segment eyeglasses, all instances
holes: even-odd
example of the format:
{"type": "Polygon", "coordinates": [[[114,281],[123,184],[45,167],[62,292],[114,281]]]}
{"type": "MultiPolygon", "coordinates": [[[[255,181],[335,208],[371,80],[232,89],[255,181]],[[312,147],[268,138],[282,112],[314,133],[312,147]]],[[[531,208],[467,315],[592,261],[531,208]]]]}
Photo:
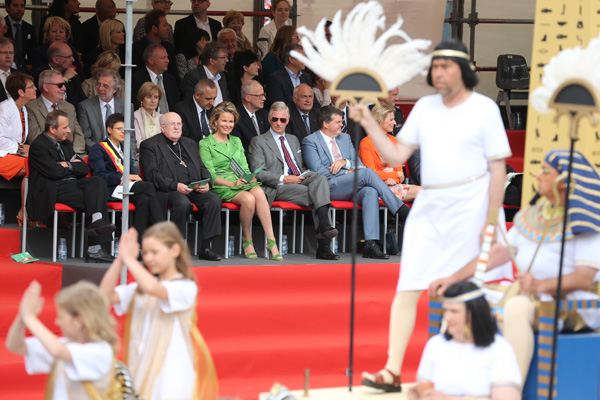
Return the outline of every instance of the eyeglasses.
{"type": "Polygon", "coordinates": [[[32,86],[26,86],[25,90],[26,89],[36,89],[35,85],[30,85],[32,86]]]}
{"type": "Polygon", "coordinates": [[[172,6],[173,4],[173,2],[172,1],[162,0],[157,0],[159,1],[154,1],[155,5],[157,3],[159,4],[172,6]]]}
{"type": "Polygon", "coordinates": [[[64,88],[66,87],[66,83],[65,82],[55,83],[49,82],[46,84],[55,85],[59,88],[64,88]]]}
{"type": "Polygon", "coordinates": [[[279,121],[284,124],[287,122],[287,118],[281,118],[275,117],[271,117],[271,121],[274,123],[278,122],[279,121]]]}
{"type": "Polygon", "coordinates": [[[265,97],[266,99],[266,97],[265,93],[257,94],[252,94],[250,93],[247,95],[261,97],[265,97]]]}
{"type": "Polygon", "coordinates": [[[217,57],[217,59],[228,59],[228,57],[226,56],[221,56],[217,57]]]}

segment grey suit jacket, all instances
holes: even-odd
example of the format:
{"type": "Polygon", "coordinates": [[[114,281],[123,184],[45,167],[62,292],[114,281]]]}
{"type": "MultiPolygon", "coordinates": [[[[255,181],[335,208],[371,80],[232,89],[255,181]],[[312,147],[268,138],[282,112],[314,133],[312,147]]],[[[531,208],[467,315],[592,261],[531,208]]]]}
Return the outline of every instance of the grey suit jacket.
{"type": "MultiPolygon", "coordinates": [[[[104,140],[106,136],[106,132],[105,123],[102,118],[99,99],[97,95],[78,104],[78,117],[80,126],[84,133],[86,150],[89,152],[94,145],[104,140]]],[[[124,103],[123,99],[117,98],[115,96],[114,101],[115,108],[114,113],[120,113],[124,114],[124,103]]],[[[135,156],[137,147],[136,144],[135,134],[131,134],[131,149],[135,156]]]]}
{"type": "MultiPolygon", "coordinates": [[[[255,137],[251,140],[248,152],[248,159],[251,170],[255,170],[259,167],[264,164],[263,168],[257,175],[257,179],[263,183],[262,186],[270,202],[274,200],[278,186],[280,177],[284,174],[284,160],[277,144],[270,131],[255,137]]],[[[301,173],[303,170],[303,159],[300,144],[297,138],[293,135],[285,135],[293,155],[301,173]]]]}
{"type": "MultiPolygon", "coordinates": [[[[38,98],[27,103],[26,106],[28,113],[28,124],[29,130],[27,139],[27,143],[31,144],[40,134],[44,132],[46,118],[49,113],[43,101],[42,96],[39,96],[38,98]]],[[[86,154],[85,139],[82,129],[78,122],[75,107],[71,104],[62,100],[58,102],[58,109],[65,111],[68,115],[71,130],[70,137],[73,143],[73,150],[78,154],[86,154]]]]}

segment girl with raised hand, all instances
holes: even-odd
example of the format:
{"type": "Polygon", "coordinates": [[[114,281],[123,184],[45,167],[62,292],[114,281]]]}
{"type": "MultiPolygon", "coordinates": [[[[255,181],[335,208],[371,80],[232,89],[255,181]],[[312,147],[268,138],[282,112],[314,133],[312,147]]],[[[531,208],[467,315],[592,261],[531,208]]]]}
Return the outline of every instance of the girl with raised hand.
{"type": "Polygon", "coordinates": [[[20,304],[19,311],[8,332],[6,340],[6,348],[10,351],[25,357],[25,367],[28,374],[50,374],[46,386],[46,399],[80,399],[111,398],[111,389],[114,356],[117,350],[118,338],[114,328],[114,320],[110,314],[107,299],[93,283],[81,281],[62,290],[56,297],[57,317],[55,322],[62,331],[63,337],[58,337],[39,320],[38,316],[41,312],[44,300],[41,296],[41,284],[33,280],[24,293],[20,304]],[[33,337],[25,337],[26,328],[32,333],[33,337]]]}
{"type": "Polygon", "coordinates": [[[158,399],[194,399],[211,400],[216,397],[218,388],[216,373],[209,350],[196,326],[196,301],[198,287],[191,269],[191,256],[182,236],[175,224],[168,222],[160,222],[147,229],[142,240],[142,251],[143,266],[138,260],[140,250],[136,231],[132,228],[121,236],[117,258],[103,277],[100,288],[109,298],[117,315],[127,315],[124,338],[124,362],[128,364],[140,395],[147,400],[158,399]],[[121,269],[125,264],[136,282],[116,287],[121,269]]]}

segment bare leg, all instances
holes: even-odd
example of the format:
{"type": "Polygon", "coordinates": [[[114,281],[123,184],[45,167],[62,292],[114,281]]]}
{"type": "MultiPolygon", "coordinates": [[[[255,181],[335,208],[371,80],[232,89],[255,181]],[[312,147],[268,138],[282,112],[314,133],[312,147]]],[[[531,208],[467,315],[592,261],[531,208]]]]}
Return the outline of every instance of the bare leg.
{"type": "Polygon", "coordinates": [[[525,382],[529,369],[533,355],[534,347],[534,338],[533,327],[535,308],[534,304],[525,296],[515,296],[506,303],[504,311],[503,336],[512,346],[516,356],[518,365],[522,376],[522,382],[525,382]]]}
{"type": "MultiPolygon", "coordinates": [[[[252,233],[250,228],[251,224],[254,214],[256,206],[254,196],[250,193],[246,191],[242,191],[233,197],[231,201],[236,204],[240,206],[240,221],[242,225],[242,234],[244,238],[248,241],[252,241],[252,233]]],[[[244,249],[245,253],[247,254],[255,252],[254,246],[250,245],[244,249]]]]}
{"type": "MultiPolygon", "coordinates": [[[[275,241],[274,233],[271,216],[270,207],[268,201],[264,192],[260,187],[255,187],[250,190],[250,193],[254,196],[256,203],[256,212],[258,216],[262,226],[265,233],[266,238],[275,241]]],[[[276,243],[271,250],[274,255],[279,253],[276,243]]]]}

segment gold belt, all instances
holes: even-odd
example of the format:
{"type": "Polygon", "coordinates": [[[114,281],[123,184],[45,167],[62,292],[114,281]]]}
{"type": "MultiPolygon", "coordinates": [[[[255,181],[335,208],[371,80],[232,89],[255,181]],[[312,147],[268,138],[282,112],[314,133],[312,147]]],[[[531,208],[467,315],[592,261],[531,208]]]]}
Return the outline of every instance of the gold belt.
{"type": "Polygon", "coordinates": [[[458,186],[475,181],[482,178],[487,174],[485,173],[482,174],[476,177],[467,178],[467,179],[452,183],[439,185],[425,185],[421,187],[424,189],[433,189],[448,188],[458,186]]]}

